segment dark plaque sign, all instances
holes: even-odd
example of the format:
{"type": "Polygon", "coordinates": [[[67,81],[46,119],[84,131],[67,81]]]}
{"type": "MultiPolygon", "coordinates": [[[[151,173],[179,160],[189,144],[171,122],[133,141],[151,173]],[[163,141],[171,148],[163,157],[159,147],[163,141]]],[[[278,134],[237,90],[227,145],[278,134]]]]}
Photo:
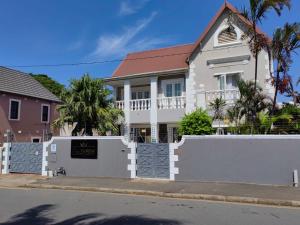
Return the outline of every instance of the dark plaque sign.
{"type": "Polygon", "coordinates": [[[98,148],[98,144],[97,140],[71,140],[71,158],[93,159],[97,159],[98,148]]]}

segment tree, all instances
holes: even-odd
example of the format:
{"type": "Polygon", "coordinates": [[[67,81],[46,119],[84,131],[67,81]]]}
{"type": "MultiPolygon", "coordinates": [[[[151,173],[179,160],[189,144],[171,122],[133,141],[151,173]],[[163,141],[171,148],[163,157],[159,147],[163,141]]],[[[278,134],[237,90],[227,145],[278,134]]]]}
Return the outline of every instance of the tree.
{"type": "Polygon", "coordinates": [[[279,17],[281,14],[281,12],[286,5],[290,10],[291,4],[291,0],[249,0],[250,5],[249,9],[244,7],[241,14],[244,17],[250,22],[250,26],[249,24],[247,31],[244,36],[245,37],[249,38],[248,44],[253,55],[255,59],[255,85],[254,83],[255,90],[257,85],[258,65],[258,56],[262,49],[267,48],[270,43],[267,37],[263,34],[258,32],[257,27],[259,23],[262,23],[262,19],[266,18],[266,14],[271,10],[274,10],[279,17]]]}
{"type": "Polygon", "coordinates": [[[212,119],[207,113],[207,112],[201,109],[197,109],[197,110],[191,113],[184,116],[180,123],[179,130],[180,135],[209,135],[213,133],[215,131],[212,127],[212,119]]]}
{"type": "Polygon", "coordinates": [[[213,101],[209,103],[209,107],[210,107],[214,114],[213,118],[214,120],[218,120],[219,124],[219,129],[220,127],[220,121],[224,119],[224,109],[226,105],[226,101],[222,99],[222,96],[221,98],[217,98],[213,101]]]}
{"type": "Polygon", "coordinates": [[[255,126],[258,122],[258,114],[269,109],[271,102],[269,98],[264,94],[262,88],[258,86],[256,88],[254,82],[250,81],[238,80],[238,88],[240,93],[240,97],[236,101],[234,106],[228,109],[227,114],[230,118],[230,120],[235,122],[236,125],[240,128],[242,118],[244,123],[242,125],[243,129],[250,129],[250,133],[254,133],[255,126]]]}
{"type": "Polygon", "coordinates": [[[272,48],[272,52],[273,58],[276,63],[277,67],[276,72],[276,76],[274,79],[273,83],[275,87],[275,91],[274,96],[272,114],[274,111],[276,106],[278,91],[282,94],[287,91],[295,102],[295,95],[294,89],[291,77],[287,74],[293,61],[292,58],[292,53],[296,53],[296,50],[300,48],[300,23],[296,23],[290,24],[286,23],[283,28],[277,28],[273,35],[272,48]]]}
{"type": "Polygon", "coordinates": [[[76,124],[72,134],[73,136],[80,135],[84,135],[93,136],[93,130],[95,130],[101,135],[106,135],[107,130],[115,133],[118,131],[118,127],[117,123],[123,112],[115,108],[110,98],[111,92],[106,88],[103,79],[93,79],[86,73],[80,80],[72,80],[70,86],[62,95],[63,104],[57,107],[60,114],[60,117],[52,123],[54,127],[63,127],[65,123],[76,124]]]}
{"type": "Polygon", "coordinates": [[[50,77],[48,75],[42,74],[34,74],[30,73],[30,74],[33,78],[39,82],[52,93],[58,97],[60,97],[60,96],[64,90],[65,89],[64,85],[63,85],[58,82],[54,80],[50,77]]]}

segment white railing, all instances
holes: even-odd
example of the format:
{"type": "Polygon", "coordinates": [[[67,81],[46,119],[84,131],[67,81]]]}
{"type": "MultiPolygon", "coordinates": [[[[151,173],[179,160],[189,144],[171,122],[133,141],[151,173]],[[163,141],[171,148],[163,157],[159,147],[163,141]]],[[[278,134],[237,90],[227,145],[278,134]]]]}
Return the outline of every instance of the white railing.
{"type": "Polygon", "coordinates": [[[208,104],[213,101],[217,98],[221,98],[225,100],[227,104],[232,104],[240,97],[240,93],[238,89],[228,89],[226,90],[219,90],[205,91],[205,96],[206,104],[208,104]]]}
{"type": "Polygon", "coordinates": [[[151,104],[151,99],[138,99],[134,100],[130,100],[130,110],[133,111],[146,110],[150,110],[151,104]]]}
{"type": "Polygon", "coordinates": [[[175,97],[166,97],[158,98],[157,101],[158,109],[181,109],[185,108],[186,102],[186,98],[183,96],[179,96],[175,97]]]}
{"type": "Polygon", "coordinates": [[[116,108],[121,109],[119,110],[124,110],[124,101],[116,101],[115,104],[116,108]]]}

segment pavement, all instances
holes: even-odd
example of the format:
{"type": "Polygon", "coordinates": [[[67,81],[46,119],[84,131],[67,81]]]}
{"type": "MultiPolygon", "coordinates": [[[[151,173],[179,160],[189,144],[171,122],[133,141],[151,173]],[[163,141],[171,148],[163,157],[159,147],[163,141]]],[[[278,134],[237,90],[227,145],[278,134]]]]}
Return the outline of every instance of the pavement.
{"type": "Polygon", "coordinates": [[[298,208],[229,203],[220,202],[198,201],[182,199],[162,198],[147,196],[126,195],[90,192],[24,188],[22,189],[0,189],[0,224],[11,225],[120,225],[227,225],[299,225],[300,217],[300,209],[298,208]]]}
{"type": "Polygon", "coordinates": [[[30,188],[71,190],[97,192],[115,193],[124,194],[142,195],[162,197],[218,201],[244,203],[283,206],[300,207],[300,188],[284,186],[275,186],[248,184],[232,183],[193,182],[178,182],[161,180],[141,179],[132,180],[130,179],[106,178],[93,178],[73,177],[57,176],[59,177],[47,178],[36,175],[31,175],[14,174],[10,175],[0,175],[0,187],[30,188]]]}

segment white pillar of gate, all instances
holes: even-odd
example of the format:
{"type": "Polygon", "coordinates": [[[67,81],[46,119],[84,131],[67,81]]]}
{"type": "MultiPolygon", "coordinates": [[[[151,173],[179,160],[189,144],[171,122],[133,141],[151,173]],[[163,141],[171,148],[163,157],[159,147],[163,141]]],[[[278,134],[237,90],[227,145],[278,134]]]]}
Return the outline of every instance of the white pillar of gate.
{"type": "Polygon", "coordinates": [[[151,88],[151,107],[150,114],[151,132],[151,142],[156,143],[158,142],[158,132],[157,113],[157,94],[158,90],[157,86],[158,82],[158,78],[156,77],[151,77],[151,82],[150,80],[151,88]]]}
{"type": "Polygon", "coordinates": [[[11,143],[5,143],[3,144],[2,159],[2,174],[9,174],[9,161],[10,151],[11,143]]]}
{"type": "Polygon", "coordinates": [[[129,141],[130,141],[130,103],[131,87],[130,82],[129,80],[125,80],[124,83],[124,114],[125,118],[124,129],[124,135],[126,140],[129,141]]]}

